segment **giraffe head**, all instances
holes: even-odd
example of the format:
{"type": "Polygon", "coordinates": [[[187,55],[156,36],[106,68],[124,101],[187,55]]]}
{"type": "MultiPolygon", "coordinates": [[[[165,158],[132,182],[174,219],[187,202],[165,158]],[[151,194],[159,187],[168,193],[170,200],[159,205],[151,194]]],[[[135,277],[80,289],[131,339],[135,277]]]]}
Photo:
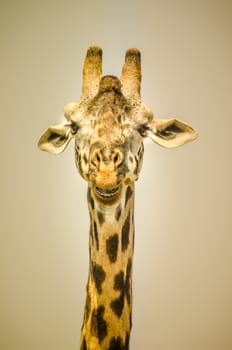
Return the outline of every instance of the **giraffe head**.
{"type": "Polygon", "coordinates": [[[41,150],[56,154],[61,153],[73,138],[75,142],[75,157],[77,167],[81,175],[88,183],[97,201],[107,205],[114,203],[119,199],[122,188],[126,185],[137,180],[141,168],[143,155],[143,139],[148,137],[162,146],[170,148],[179,146],[196,138],[198,134],[188,125],[175,119],[159,120],[155,119],[150,109],[140,99],[141,65],[140,52],[136,49],[130,49],[126,51],[125,61],[120,79],[113,76],[102,76],[102,50],[97,47],[90,47],[87,53],[83,69],[82,97],[78,103],[71,103],[65,106],[64,114],[68,122],[62,125],[52,126],[41,136],[38,145],[41,150]]]}

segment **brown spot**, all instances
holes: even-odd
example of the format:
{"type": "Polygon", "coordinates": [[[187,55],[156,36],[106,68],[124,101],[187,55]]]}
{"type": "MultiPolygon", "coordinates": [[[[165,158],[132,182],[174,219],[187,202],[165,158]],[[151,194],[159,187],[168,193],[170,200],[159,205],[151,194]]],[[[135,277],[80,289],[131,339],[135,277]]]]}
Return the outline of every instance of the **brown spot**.
{"type": "MultiPolygon", "coordinates": [[[[88,294],[87,294],[85,306],[85,310],[84,319],[86,323],[88,319],[90,314],[91,308],[91,299],[89,294],[88,294]]],[[[88,291],[86,292],[88,293],[88,291]]]]}
{"type": "MultiPolygon", "coordinates": [[[[138,151],[138,155],[141,156],[143,154],[144,148],[143,144],[142,143],[138,151]]],[[[146,127],[145,127],[146,129],[148,128],[146,127]]]]}
{"type": "Polygon", "coordinates": [[[135,155],[136,166],[134,170],[134,174],[137,175],[138,174],[139,162],[136,156],[135,155]]]}
{"type": "Polygon", "coordinates": [[[125,344],[124,344],[122,339],[119,335],[119,337],[113,337],[111,338],[109,348],[106,350],[128,350],[129,348],[129,334],[127,331],[126,336],[125,344]]]}
{"type": "Polygon", "coordinates": [[[107,324],[103,317],[104,316],[105,308],[102,304],[98,308],[93,310],[91,317],[91,321],[90,330],[92,335],[98,338],[100,344],[103,340],[107,335],[107,324]]]}
{"type": "Polygon", "coordinates": [[[132,195],[133,191],[132,192],[131,186],[128,186],[126,191],[125,200],[125,208],[126,206],[128,201],[132,195]]]}
{"type": "Polygon", "coordinates": [[[126,275],[125,285],[124,288],[127,299],[128,304],[130,305],[131,301],[131,283],[132,267],[132,261],[130,258],[128,261],[126,275]]]}
{"type": "Polygon", "coordinates": [[[96,244],[96,247],[98,251],[99,249],[99,241],[98,234],[97,225],[95,221],[94,220],[93,227],[94,230],[93,231],[96,244]]]}
{"type": "Polygon", "coordinates": [[[97,290],[100,295],[102,292],[102,283],[104,282],[106,274],[105,273],[105,272],[101,266],[93,262],[92,265],[92,277],[95,284],[97,290]]]}
{"type": "Polygon", "coordinates": [[[118,234],[115,233],[114,235],[110,236],[106,242],[106,252],[108,256],[111,263],[114,263],[117,259],[118,247],[118,243],[119,239],[118,238],[118,234]]]}
{"type": "Polygon", "coordinates": [[[114,314],[119,318],[121,317],[123,311],[124,305],[124,296],[122,293],[120,296],[112,301],[110,305],[112,310],[113,310],[114,314]]]}
{"type": "Polygon", "coordinates": [[[123,271],[121,271],[115,276],[114,283],[114,288],[116,291],[120,291],[120,296],[112,301],[110,305],[111,307],[111,308],[116,316],[121,317],[123,311],[124,305],[124,275],[123,271]]]}
{"type": "Polygon", "coordinates": [[[126,298],[129,305],[131,304],[131,281],[132,265],[132,261],[133,260],[129,259],[127,265],[126,275],[124,278],[124,274],[121,270],[118,274],[115,275],[114,282],[114,290],[119,291],[120,291],[120,296],[112,301],[110,305],[112,310],[113,310],[114,314],[120,318],[122,314],[124,306],[125,298],[126,298]]]}
{"type": "Polygon", "coordinates": [[[88,161],[86,154],[84,154],[83,159],[83,160],[85,163],[86,165],[88,161]]]}
{"type": "Polygon", "coordinates": [[[121,205],[119,205],[116,210],[115,215],[116,220],[119,221],[121,214],[122,208],[121,210],[121,205]]]}
{"type": "Polygon", "coordinates": [[[126,219],[122,228],[122,232],[121,241],[122,251],[125,251],[127,249],[129,242],[130,226],[130,210],[126,219]]]}
{"type": "Polygon", "coordinates": [[[124,275],[123,271],[120,271],[119,273],[115,275],[114,284],[114,288],[115,290],[119,290],[121,292],[125,291],[124,290],[124,275]]]}
{"type": "Polygon", "coordinates": [[[90,234],[91,240],[93,243],[94,239],[93,234],[92,225],[90,227],[90,234]]]}
{"type": "Polygon", "coordinates": [[[83,338],[83,339],[80,350],[87,350],[87,347],[85,338],[83,338]]]}
{"type": "Polygon", "coordinates": [[[99,224],[101,225],[105,222],[105,218],[103,213],[99,211],[97,213],[99,224]]]}
{"type": "Polygon", "coordinates": [[[124,348],[124,350],[129,350],[129,332],[126,333],[126,338],[124,348]]]}

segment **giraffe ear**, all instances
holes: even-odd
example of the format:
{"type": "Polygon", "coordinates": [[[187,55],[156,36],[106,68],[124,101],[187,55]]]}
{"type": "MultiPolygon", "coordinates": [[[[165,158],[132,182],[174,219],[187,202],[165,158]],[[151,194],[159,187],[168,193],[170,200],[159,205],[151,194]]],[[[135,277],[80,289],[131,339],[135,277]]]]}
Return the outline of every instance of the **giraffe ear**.
{"type": "Polygon", "coordinates": [[[197,138],[197,132],[190,126],[178,120],[173,118],[174,119],[158,120],[154,119],[147,125],[146,136],[155,142],[164,147],[168,148],[172,148],[180,146],[197,138]]]}
{"type": "Polygon", "coordinates": [[[38,146],[40,150],[46,151],[53,154],[58,154],[64,151],[67,146],[71,140],[75,135],[76,129],[75,131],[72,124],[67,124],[63,125],[51,126],[43,133],[38,142],[38,146]]]}

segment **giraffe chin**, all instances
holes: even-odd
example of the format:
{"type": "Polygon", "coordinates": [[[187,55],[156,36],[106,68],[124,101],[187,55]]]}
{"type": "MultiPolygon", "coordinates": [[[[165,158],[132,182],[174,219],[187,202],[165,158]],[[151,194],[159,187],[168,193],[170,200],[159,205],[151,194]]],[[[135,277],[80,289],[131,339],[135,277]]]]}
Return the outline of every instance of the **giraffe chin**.
{"type": "Polygon", "coordinates": [[[93,188],[93,191],[96,198],[98,200],[102,203],[110,205],[110,204],[114,204],[120,196],[121,191],[121,187],[120,185],[114,188],[107,189],[103,188],[101,188],[95,185],[93,188]]]}

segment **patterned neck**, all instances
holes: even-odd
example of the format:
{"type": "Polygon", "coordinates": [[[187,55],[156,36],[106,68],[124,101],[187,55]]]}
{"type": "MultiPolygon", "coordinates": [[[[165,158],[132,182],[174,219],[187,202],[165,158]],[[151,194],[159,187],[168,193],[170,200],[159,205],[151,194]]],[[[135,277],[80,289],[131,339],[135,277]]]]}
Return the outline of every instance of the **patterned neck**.
{"type": "Polygon", "coordinates": [[[87,288],[87,294],[84,318],[82,329],[81,344],[81,350],[128,350],[131,325],[132,293],[132,266],[134,239],[134,224],[133,220],[134,200],[134,183],[123,187],[120,203],[109,206],[102,206],[97,202],[93,200],[93,195],[90,187],[88,190],[88,203],[91,223],[89,240],[90,250],[90,264],[87,288]]]}

